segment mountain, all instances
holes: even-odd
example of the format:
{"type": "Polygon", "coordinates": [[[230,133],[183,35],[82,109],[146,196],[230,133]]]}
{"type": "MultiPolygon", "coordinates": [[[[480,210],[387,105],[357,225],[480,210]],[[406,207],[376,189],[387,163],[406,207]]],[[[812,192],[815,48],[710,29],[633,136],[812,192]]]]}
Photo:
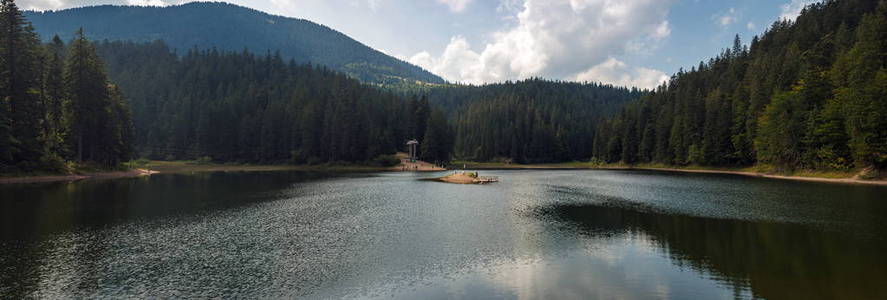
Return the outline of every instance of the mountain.
{"type": "Polygon", "coordinates": [[[328,27],[305,20],[272,15],[259,11],[231,4],[211,2],[195,2],[181,5],[164,7],[112,6],[108,5],[77,8],[56,11],[36,12],[30,11],[25,13],[26,18],[33,23],[36,32],[47,41],[56,34],[66,41],[71,40],[78,28],[82,27],[91,40],[126,40],[138,42],[149,42],[161,39],[181,53],[195,47],[201,49],[215,48],[227,51],[241,51],[245,49],[260,54],[279,51],[283,59],[293,59],[298,63],[307,63],[327,66],[365,82],[387,84],[420,81],[430,83],[444,83],[443,79],[421,68],[382,53],[328,27]]]}

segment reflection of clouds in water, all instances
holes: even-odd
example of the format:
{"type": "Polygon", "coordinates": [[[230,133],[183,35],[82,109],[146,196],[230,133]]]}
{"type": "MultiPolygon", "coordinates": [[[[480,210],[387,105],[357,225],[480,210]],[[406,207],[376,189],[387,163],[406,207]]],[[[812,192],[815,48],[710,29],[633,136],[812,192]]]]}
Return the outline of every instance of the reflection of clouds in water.
{"type": "Polygon", "coordinates": [[[683,295],[712,299],[729,299],[733,296],[730,291],[718,288],[718,283],[690,270],[680,270],[675,268],[662,252],[643,235],[626,235],[617,237],[589,240],[585,248],[560,258],[549,257],[544,260],[521,260],[502,264],[485,274],[485,284],[496,286],[496,290],[505,291],[519,299],[626,299],[663,298],[674,297],[671,286],[676,285],[697,287],[693,294],[683,295]]]}

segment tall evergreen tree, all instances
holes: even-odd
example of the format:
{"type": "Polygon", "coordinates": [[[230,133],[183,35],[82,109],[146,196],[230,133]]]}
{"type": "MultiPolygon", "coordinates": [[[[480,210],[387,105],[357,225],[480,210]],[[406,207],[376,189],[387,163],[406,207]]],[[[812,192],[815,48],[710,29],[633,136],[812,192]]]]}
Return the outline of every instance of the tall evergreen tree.
{"type": "Polygon", "coordinates": [[[86,39],[81,28],[71,44],[64,75],[64,82],[66,94],[68,98],[64,107],[66,126],[66,136],[71,152],[70,158],[80,162],[106,160],[102,152],[109,145],[104,137],[109,131],[110,121],[108,113],[110,106],[110,100],[108,90],[108,81],[100,61],[91,42],[86,39]]]}
{"type": "Polygon", "coordinates": [[[0,140],[0,145],[5,146],[0,156],[10,159],[6,164],[14,164],[23,169],[40,168],[39,161],[43,156],[44,148],[40,139],[40,123],[42,119],[39,106],[40,102],[39,88],[42,71],[39,67],[40,52],[39,41],[31,26],[24,18],[21,12],[12,0],[0,0],[0,34],[2,57],[0,72],[0,99],[3,99],[3,113],[0,113],[0,140]]]}

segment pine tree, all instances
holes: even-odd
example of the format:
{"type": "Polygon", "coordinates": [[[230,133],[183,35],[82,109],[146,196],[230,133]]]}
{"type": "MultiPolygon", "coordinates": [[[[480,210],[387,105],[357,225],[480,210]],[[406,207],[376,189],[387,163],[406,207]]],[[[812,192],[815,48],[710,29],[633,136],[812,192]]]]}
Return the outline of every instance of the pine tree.
{"type": "Polygon", "coordinates": [[[62,117],[62,106],[64,98],[64,83],[63,79],[64,65],[64,44],[58,36],[55,36],[46,48],[46,58],[45,69],[43,73],[42,92],[44,112],[43,121],[43,135],[46,142],[47,151],[56,154],[62,152],[62,136],[63,128],[62,117]]]}
{"type": "Polygon", "coordinates": [[[423,160],[429,161],[438,164],[445,164],[449,162],[451,158],[451,151],[453,147],[452,138],[452,131],[443,112],[439,110],[432,111],[428,120],[426,134],[421,145],[421,150],[423,160]]]}
{"type": "Polygon", "coordinates": [[[96,55],[94,46],[86,38],[81,28],[71,44],[64,75],[65,92],[68,97],[64,107],[66,134],[67,141],[72,153],[71,158],[79,162],[100,160],[104,158],[100,152],[108,146],[104,141],[103,134],[108,132],[107,128],[109,120],[108,112],[110,100],[108,90],[108,81],[103,69],[101,62],[96,55]]]}
{"type": "Polygon", "coordinates": [[[40,115],[40,97],[39,92],[41,71],[38,64],[41,54],[38,39],[30,25],[24,18],[21,12],[12,0],[0,0],[0,44],[2,44],[2,67],[0,67],[0,97],[3,101],[0,117],[0,139],[5,140],[0,142],[4,149],[0,155],[10,160],[5,164],[17,164],[19,169],[32,169],[44,167],[39,164],[39,160],[43,158],[44,152],[43,144],[40,138],[40,126],[43,116],[40,115]]]}

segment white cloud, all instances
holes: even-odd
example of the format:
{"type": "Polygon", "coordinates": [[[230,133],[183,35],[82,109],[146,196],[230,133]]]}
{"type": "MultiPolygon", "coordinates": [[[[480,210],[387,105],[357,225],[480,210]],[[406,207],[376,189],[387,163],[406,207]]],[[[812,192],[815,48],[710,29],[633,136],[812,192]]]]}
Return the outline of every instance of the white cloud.
{"type": "Polygon", "coordinates": [[[751,31],[753,31],[757,29],[757,27],[755,23],[750,21],[746,24],[746,28],[751,31]]]}
{"type": "Polygon", "coordinates": [[[725,27],[726,27],[736,22],[737,22],[738,18],[735,10],[736,9],[731,7],[727,12],[722,15],[716,17],[717,22],[720,26],[725,27]]]}
{"type": "Polygon", "coordinates": [[[27,1],[20,1],[19,4],[20,7],[25,10],[34,10],[39,11],[50,10],[54,10],[62,8],[66,5],[65,1],[61,0],[29,0],[27,1]]]}
{"type": "Polygon", "coordinates": [[[423,51],[411,57],[408,61],[414,64],[424,67],[431,72],[448,79],[459,81],[467,81],[470,83],[477,83],[476,81],[470,80],[465,80],[465,78],[472,78],[485,71],[482,66],[477,63],[481,59],[479,54],[471,50],[467,41],[464,37],[458,36],[452,38],[450,42],[440,57],[433,57],[430,53],[423,51]]]}
{"type": "Polygon", "coordinates": [[[127,0],[128,5],[143,6],[166,6],[170,4],[168,3],[167,3],[162,0],[127,0]]]}
{"type": "Polygon", "coordinates": [[[368,0],[366,1],[367,5],[371,11],[377,11],[380,4],[381,0],[368,0]]]}
{"type": "Polygon", "coordinates": [[[591,82],[600,82],[607,83],[619,86],[631,86],[651,89],[661,84],[669,79],[668,75],[660,71],[642,67],[630,68],[624,63],[614,58],[610,57],[606,61],[583,72],[578,74],[574,80],[582,82],[588,81],[591,82]]]}
{"type": "Polygon", "coordinates": [[[463,11],[472,0],[437,0],[437,2],[449,6],[450,10],[454,12],[459,12],[463,11]]]}
{"type": "MultiPolygon", "coordinates": [[[[592,67],[599,66],[627,52],[637,52],[635,48],[655,47],[657,41],[667,38],[672,31],[666,18],[671,1],[653,0],[524,0],[522,9],[517,13],[515,25],[505,30],[492,33],[490,41],[480,50],[474,50],[466,39],[458,36],[453,38],[440,57],[434,57],[425,50],[409,58],[411,62],[438,74],[449,80],[468,83],[485,83],[539,76],[571,80],[579,78],[578,74],[583,73],[582,80],[595,81],[617,78],[613,76],[599,80],[592,77],[602,75],[603,72],[589,72],[592,67]]],[[[637,73],[651,73],[622,66],[620,70],[637,73]]],[[[639,80],[623,80],[619,82],[646,83],[639,80]]]]}
{"type": "Polygon", "coordinates": [[[785,19],[791,20],[795,20],[800,14],[801,10],[808,5],[815,3],[821,2],[821,0],[791,0],[790,3],[785,4],[781,6],[781,11],[780,20],[785,19]]]}

